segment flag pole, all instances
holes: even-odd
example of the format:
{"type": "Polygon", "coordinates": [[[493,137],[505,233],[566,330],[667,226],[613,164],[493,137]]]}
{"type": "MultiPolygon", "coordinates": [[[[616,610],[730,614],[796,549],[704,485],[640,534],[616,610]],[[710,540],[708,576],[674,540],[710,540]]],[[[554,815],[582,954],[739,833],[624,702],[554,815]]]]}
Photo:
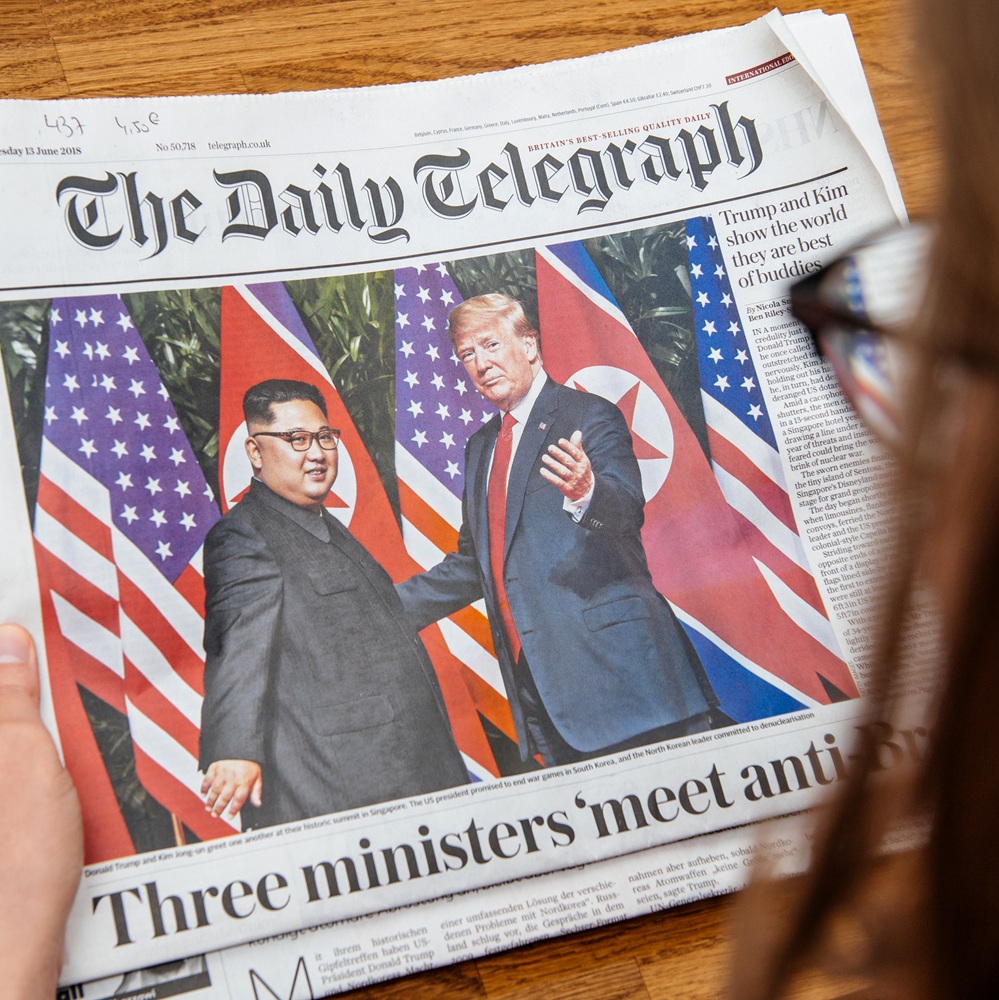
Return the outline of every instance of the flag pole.
{"type": "Polygon", "coordinates": [[[183,826],[179,818],[176,813],[171,812],[171,818],[176,847],[186,846],[186,836],[184,832],[183,826]]]}

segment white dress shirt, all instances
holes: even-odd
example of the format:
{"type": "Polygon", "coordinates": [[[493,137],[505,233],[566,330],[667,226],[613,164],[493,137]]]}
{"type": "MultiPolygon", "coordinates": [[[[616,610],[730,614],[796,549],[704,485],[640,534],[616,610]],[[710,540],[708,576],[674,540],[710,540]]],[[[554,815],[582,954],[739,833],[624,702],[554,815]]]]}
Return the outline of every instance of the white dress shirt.
{"type": "MultiPolygon", "coordinates": [[[[515,423],[512,429],[511,458],[508,470],[508,476],[525,427],[535,403],[549,377],[542,367],[536,375],[527,394],[508,412],[513,416],[515,423]]],[[[567,497],[563,498],[563,508],[577,523],[581,520],[591,501],[594,489],[594,483],[591,479],[591,485],[585,496],[576,502],[567,497]]],[[[492,463],[492,457],[490,457],[490,470],[492,463]]]]}

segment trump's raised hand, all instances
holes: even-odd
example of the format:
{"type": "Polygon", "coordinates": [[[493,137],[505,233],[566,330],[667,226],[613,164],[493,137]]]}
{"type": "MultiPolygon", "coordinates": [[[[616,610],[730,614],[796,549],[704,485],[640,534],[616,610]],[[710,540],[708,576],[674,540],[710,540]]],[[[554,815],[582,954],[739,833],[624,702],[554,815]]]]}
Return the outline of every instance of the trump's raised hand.
{"type": "Polygon", "coordinates": [[[582,432],[577,429],[569,439],[561,438],[557,444],[549,445],[548,452],[541,457],[545,467],[540,470],[543,477],[558,487],[567,499],[575,503],[586,497],[593,485],[593,473],[590,461],[582,446],[582,432]]]}

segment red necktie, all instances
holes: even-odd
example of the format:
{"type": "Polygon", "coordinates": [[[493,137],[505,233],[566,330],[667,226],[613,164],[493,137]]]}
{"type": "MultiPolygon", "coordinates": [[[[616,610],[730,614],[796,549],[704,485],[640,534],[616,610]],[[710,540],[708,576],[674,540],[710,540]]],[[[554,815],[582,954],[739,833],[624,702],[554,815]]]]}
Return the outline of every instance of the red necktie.
{"type": "Polygon", "coordinates": [[[504,628],[514,662],[519,658],[521,647],[507,597],[504,581],[504,564],[507,482],[513,443],[513,427],[517,421],[507,412],[503,417],[494,452],[488,483],[487,493],[490,563],[504,628]]]}

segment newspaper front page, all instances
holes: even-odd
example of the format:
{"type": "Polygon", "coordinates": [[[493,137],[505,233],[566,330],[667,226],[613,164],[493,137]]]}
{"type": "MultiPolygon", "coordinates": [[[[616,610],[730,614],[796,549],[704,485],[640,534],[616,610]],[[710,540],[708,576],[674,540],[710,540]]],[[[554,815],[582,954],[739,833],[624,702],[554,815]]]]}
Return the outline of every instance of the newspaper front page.
{"type": "MultiPolygon", "coordinates": [[[[760,834],[749,824],[807,809],[848,772],[850,739],[860,718],[884,507],[877,494],[887,466],[786,313],[786,285],[899,217],[902,207],[845,20],[814,13],[786,22],[776,13],[750,25],[587,59],[432,84],[278,96],[5,103],[3,238],[14,254],[3,278],[4,464],[21,470],[0,493],[9,544],[3,570],[4,616],[29,623],[44,640],[49,721],[85,800],[87,867],[71,920],[63,982],[77,983],[276,935],[284,938],[208,957],[191,974],[220,982],[266,957],[326,992],[735,887],[760,834]],[[622,529],[599,521],[601,483],[620,477],[599,423],[587,435],[597,487],[582,512],[557,508],[583,553],[602,536],[602,557],[559,579],[557,557],[524,586],[543,595],[514,609],[541,703],[574,740],[575,762],[554,767],[524,735],[525,698],[487,577],[468,585],[478,500],[464,463],[499,422],[445,332],[450,309],[497,291],[519,301],[540,337],[544,371],[580,408],[613,404],[628,430],[625,459],[645,500],[637,569],[611,573],[627,543],[622,529]],[[421,631],[431,675],[420,682],[442,700],[463,773],[408,793],[392,783],[423,766],[383,740],[409,707],[407,683],[378,664],[386,629],[365,630],[352,584],[311,563],[314,546],[270,543],[239,553],[221,640],[204,661],[205,580],[221,580],[207,533],[243,501],[253,471],[240,402],[247,387],[274,377],[317,385],[340,440],[327,510],[387,573],[377,593],[440,565],[429,586],[461,576],[470,601],[421,631]],[[678,738],[646,723],[619,732],[679,684],[680,665],[660,651],[652,681],[634,668],[647,618],[668,615],[709,711],[678,738]],[[236,752],[205,757],[205,746],[237,746],[219,718],[249,729],[265,766],[261,813],[215,818],[203,808],[203,768],[236,752]],[[277,737],[312,713],[338,756],[320,774],[277,737]],[[301,655],[276,691],[265,673],[299,634],[321,635],[333,667],[301,655]],[[295,632],[249,630],[226,660],[236,624],[291,616],[296,602],[312,616],[295,632]],[[667,602],[653,612],[616,589],[647,577],[667,602]],[[570,628],[551,626],[557,606],[588,590],[596,596],[570,628]],[[537,919],[507,926],[502,911],[533,891],[538,876],[537,919]],[[577,659],[542,673],[551,651],[567,643],[577,659]],[[316,807],[351,787],[355,805],[316,807]],[[302,928],[319,927],[300,957],[302,928]]],[[[886,764],[923,751],[918,714],[911,728],[882,733],[886,764]]],[[[406,614],[431,621],[440,603],[405,585],[406,614]]],[[[556,488],[529,468],[524,511],[556,488]]],[[[541,451],[549,424],[532,410],[528,429],[541,451]]],[[[777,846],[800,858],[800,835],[777,846]]]]}
{"type": "Polygon", "coordinates": [[[701,897],[737,890],[759,863],[775,863],[780,874],[801,871],[808,860],[809,817],[800,814],[786,818],[748,839],[746,828],[707,834],[692,842],[680,842],[563,871],[558,871],[328,925],[292,931],[273,938],[64,988],[60,996],[95,999],[180,996],[197,991],[199,997],[307,1000],[345,992],[377,981],[398,977],[672,907],[701,897]]]}

